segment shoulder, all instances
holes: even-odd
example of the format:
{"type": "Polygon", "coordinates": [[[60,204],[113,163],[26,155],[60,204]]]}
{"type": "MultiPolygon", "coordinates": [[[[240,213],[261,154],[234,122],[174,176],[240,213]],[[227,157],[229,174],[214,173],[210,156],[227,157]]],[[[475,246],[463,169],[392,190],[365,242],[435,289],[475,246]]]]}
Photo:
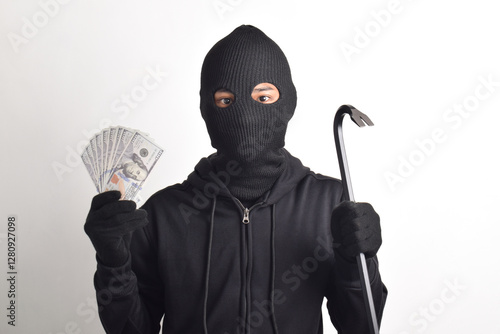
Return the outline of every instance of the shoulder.
{"type": "Polygon", "coordinates": [[[301,193],[308,198],[312,199],[316,199],[320,197],[330,198],[329,199],[336,203],[340,202],[342,197],[343,192],[343,188],[341,180],[328,176],[310,171],[301,179],[297,186],[295,190],[301,193]]]}
{"type": "Polygon", "coordinates": [[[341,180],[333,177],[318,173],[317,173],[313,171],[309,171],[306,176],[306,177],[310,177],[320,182],[332,183],[342,185],[341,180]]]}
{"type": "Polygon", "coordinates": [[[335,178],[311,171],[309,171],[305,176],[301,182],[312,183],[318,186],[329,187],[337,188],[342,189],[342,183],[340,179],[335,178]]]}
{"type": "Polygon", "coordinates": [[[142,208],[147,210],[154,207],[169,207],[183,201],[183,199],[187,198],[192,197],[190,189],[193,187],[189,182],[185,181],[184,182],[171,185],[162,189],[151,195],[143,205],[142,208]]]}
{"type": "Polygon", "coordinates": [[[313,184],[318,186],[331,187],[337,188],[338,187],[342,188],[342,184],[340,180],[335,178],[318,173],[314,172],[310,168],[303,165],[299,158],[296,157],[286,150],[283,150],[287,160],[287,168],[284,173],[286,173],[283,183],[313,184]]]}

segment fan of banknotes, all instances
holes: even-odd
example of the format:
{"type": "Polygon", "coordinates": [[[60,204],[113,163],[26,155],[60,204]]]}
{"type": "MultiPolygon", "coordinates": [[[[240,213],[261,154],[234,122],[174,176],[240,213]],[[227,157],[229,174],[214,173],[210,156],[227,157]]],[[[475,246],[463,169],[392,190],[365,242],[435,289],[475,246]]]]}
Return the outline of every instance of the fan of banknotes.
{"type": "Polygon", "coordinates": [[[138,194],[141,189],[143,184],[163,152],[163,150],[150,139],[147,134],[139,131],[123,127],[111,127],[101,131],[92,138],[87,146],[83,151],[81,157],[99,193],[112,190],[119,190],[122,194],[122,199],[138,201],[138,194]]]}

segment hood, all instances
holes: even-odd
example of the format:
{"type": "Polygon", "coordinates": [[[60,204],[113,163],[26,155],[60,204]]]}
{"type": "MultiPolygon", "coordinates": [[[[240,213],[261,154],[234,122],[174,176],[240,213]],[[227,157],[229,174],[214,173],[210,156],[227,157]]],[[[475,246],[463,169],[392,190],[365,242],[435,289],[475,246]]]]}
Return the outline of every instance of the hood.
{"type": "MultiPolygon", "coordinates": [[[[189,175],[187,181],[210,198],[217,196],[222,196],[234,198],[227,186],[231,180],[231,175],[238,175],[238,167],[237,162],[233,161],[228,163],[226,171],[217,171],[211,161],[216,154],[213,154],[208,157],[202,158],[196,166],[194,171],[189,175]]],[[[291,155],[287,150],[283,148],[282,152],[285,157],[285,161],[286,167],[279,177],[275,182],[270,190],[263,194],[256,202],[263,202],[263,205],[271,205],[276,203],[285,195],[295,188],[298,184],[310,170],[309,168],[304,166],[299,159],[291,155]]]]}

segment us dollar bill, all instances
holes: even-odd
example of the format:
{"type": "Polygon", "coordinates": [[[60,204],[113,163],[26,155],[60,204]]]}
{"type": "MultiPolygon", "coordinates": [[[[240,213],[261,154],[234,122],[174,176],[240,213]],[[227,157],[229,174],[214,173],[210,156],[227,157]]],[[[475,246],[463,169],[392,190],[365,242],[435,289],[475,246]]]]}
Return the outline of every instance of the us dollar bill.
{"type": "Polygon", "coordinates": [[[123,127],[111,127],[97,134],[90,140],[89,144],[84,150],[81,156],[85,166],[98,192],[114,190],[119,190],[122,195],[121,199],[139,201],[140,199],[139,192],[142,188],[142,186],[163,153],[163,149],[159,146],[143,132],[123,127]]]}
{"type": "Polygon", "coordinates": [[[121,153],[117,161],[112,170],[112,174],[105,186],[104,190],[119,190],[122,194],[122,199],[134,200],[137,194],[142,188],[142,186],[160,157],[164,151],[151,140],[139,132],[135,132],[127,145],[121,153]]]}

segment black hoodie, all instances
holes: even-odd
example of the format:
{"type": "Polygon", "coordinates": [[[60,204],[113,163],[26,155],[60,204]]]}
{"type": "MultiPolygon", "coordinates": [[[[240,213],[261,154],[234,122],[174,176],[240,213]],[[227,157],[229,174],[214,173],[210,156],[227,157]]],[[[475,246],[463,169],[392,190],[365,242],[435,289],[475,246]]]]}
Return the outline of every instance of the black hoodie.
{"type": "MultiPolygon", "coordinates": [[[[101,319],[108,333],[158,333],[163,315],[162,333],[181,334],[235,334],[248,333],[315,334],[323,332],[321,307],[325,296],[332,321],[339,333],[363,334],[369,332],[357,266],[344,262],[334,254],[330,229],[332,209],[341,201],[342,188],[341,181],[312,172],[283,148],[286,159],[286,168],[270,190],[248,209],[224,187],[239,170],[237,163],[228,163],[226,170],[217,174],[211,163],[211,157],[202,159],[185,182],[165,188],[151,197],[142,207],[148,212],[149,225],[133,234],[130,260],[122,268],[111,268],[98,264],[95,280],[101,319]]],[[[367,260],[376,310],[380,322],[387,293],[379,275],[377,258],[367,260]]]]}

